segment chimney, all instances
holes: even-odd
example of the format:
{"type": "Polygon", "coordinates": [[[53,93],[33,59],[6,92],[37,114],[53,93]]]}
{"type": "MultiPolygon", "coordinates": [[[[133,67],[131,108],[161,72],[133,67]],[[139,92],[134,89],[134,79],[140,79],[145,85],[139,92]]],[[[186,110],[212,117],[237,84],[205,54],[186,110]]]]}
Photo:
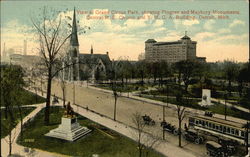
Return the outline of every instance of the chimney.
{"type": "Polygon", "coordinates": [[[92,55],[93,53],[93,46],[91,44],[91,51],[90,49],[92,55]]]}
{"type": "Polygon", "coordinates": [[[109,52],[107,50],[106,55],[110,56],[109,55],[109,52]]]}

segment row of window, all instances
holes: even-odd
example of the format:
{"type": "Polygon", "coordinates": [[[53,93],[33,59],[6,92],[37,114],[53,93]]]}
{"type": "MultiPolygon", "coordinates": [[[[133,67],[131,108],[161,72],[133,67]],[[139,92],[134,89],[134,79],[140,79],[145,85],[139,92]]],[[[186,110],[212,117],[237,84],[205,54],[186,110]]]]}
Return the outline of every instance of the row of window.
{"type": "Polygon", "coordinates": [[[207,121],[199,120],[195,120],[195,124],[198,126],[200,126],[204,128],[208,128],[208,129],[223,133],[224,133],[235,136],[241,137],[245,137],[245,132],[237,129],[225,126],[212,123],[207,121]]]}

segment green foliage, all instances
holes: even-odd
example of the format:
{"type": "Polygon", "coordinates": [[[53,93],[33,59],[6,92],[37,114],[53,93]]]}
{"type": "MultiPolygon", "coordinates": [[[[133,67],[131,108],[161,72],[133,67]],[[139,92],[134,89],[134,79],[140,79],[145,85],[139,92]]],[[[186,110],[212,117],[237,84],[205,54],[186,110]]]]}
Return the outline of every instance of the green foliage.
{"type": "MultiPolygon", "coordinates": [[[[8,135],[9,126],[8,122],[9,124],[9,121],[5,119],[4,114],[1,114],[1,139],[2,138],[8,135]]],[[[14,123],[11,128],[11,131],[14,127],[15,126],[16,126],[20,120],[20,114],[17,108],[14,108],[13,111],[15,113],[14,115],[14,119],[13,123],[14,123]]],[[[24,117],[29,114],[29,113],[35,109],[34,107],[26,107],[24,108],[23,106],[22,111],[22,116],[24,117]]],[[[3,112],[3,109],[1,109],[1,113],[3,112]]]]}
{"type": "MultiPolygon", "coordinates": [[[[78,122],[82,125],[86,126],[93,130],[89,135],[74,142],[70,142],[54,138],[47,137],[43,136],[52,129],[56,128],[60,124],[62,115],[63,113],[63,109],[56,107],[51,107],[51,125],[47,126],[44,125],[43,116],[44,118],[44,111],[39,112],[33,121],[29,124],[25,130],[24,135],[24,140],[22,143],[19,136],[18,143],[22,145],[27,147],[36,148],[48,151],[53,152],[74,156],[79,156],[90,157],[94,154],[98,154],[103,157],[129,157],[133,156],[133,157],[137,156],[138,151],[136,143],[129,139],[115,132],[97,124],[89,120],[84,117],[78,115],[78,122]],[[112,138],[105,133],[111,134],[115,138],[112,138]],[[31,140],[28,139],[33,139],[33,142],[30,142],[31,140]]],[[[155,152],[150,151],[149,156],[152,157],[156,157],[163,156],[155,152]]]]}

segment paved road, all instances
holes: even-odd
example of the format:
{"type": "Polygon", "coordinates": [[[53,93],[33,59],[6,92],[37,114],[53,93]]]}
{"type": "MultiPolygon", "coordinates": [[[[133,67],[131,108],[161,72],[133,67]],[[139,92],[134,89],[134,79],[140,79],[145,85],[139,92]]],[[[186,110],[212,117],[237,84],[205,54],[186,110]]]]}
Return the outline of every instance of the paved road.
{"type": "MultiPolygon", "coordinates": [[[[73,90],[75,87],[75,103],[83,107],[87,107],[89,109],[107,116],[113,119],[114,111],[114,99],[112,94],[101,91],[94,89],[80,86],[71,84],[67,84],[66,89],[66,100],[73,102],[74,98],[73,97],[74,93],[73,90]]],[[[160,137],[162,137],[162,132],[160,126],[160,122],[162,121],[163,107],[158,105],[152,105],[154,104],[123,97],[119,97],[117,103],[117,120],[122,122],[130,126],[133,126],[132,117],[134,113],[138,112],[143,115],[146,114],[151,116],[156,122],[156,127],[148,127],[147,130],[148,131],[155,134],[160,137]]],[[[196,145],[189,142],[183,140],[183,149],[197,156],[205,156],[206,153],[204,145],[196,145]]],[[[171,108],[166,108],[165,113],[166,117],[164,118],[169,122],[177,126],[178,122],[176,116],[176,111],[171,108]]],[[[52,88],[52,93],[60,97],[62,96],[62,91],[60,87],[60,83],[54,81],[52,88]]],[[[177,137],[166,133],[166,140],[175,146],[179,145],[177,137]]],[[[183,125],[187,121],[185,118],[183,125]]]]}

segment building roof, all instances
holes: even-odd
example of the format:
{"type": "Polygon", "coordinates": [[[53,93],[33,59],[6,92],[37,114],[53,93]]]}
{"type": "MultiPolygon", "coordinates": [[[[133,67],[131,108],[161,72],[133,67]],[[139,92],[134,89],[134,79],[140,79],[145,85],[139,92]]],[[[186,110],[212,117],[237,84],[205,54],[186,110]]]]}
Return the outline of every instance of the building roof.
{"type": "Polygon", "coordinates": [[[158,42],[156,40],[152,39],[147,39],[149,40],[145,41],[145,43],[153,43],[158,42]]]}
{"type": "Polygon", "coordinates": [[[171,42],[158,42],[152,45],[157,45],[155,46],[162,45],[170,45],[177,44],[181,44],[183,42],[178,41],[175,41],[171,42]]]}
{"type": "Polygon", "coordinates": [[[183,40],[190,40],[191,38],[186,35],[181,38],[183,40]]]}
{"type": "Polygon", "coordinates": [[[98,64],[99,59],[101,59],[104,65],[107,67],[111,65],[111,62],[109,56],[106,54],[79,54],[79,58],[81,63],[85,63],[89,65],[90,67],[92,63],[93,64],[98,64]]]}
{"type": "Polygon", "coordinates": [[[77,31],[76,17],[75,13],[75,9],[74,7],[73,21],[72,28],[72,32],[70,40],[70,45],[75,46],[79,46],[78,38],[77,31]]]}

